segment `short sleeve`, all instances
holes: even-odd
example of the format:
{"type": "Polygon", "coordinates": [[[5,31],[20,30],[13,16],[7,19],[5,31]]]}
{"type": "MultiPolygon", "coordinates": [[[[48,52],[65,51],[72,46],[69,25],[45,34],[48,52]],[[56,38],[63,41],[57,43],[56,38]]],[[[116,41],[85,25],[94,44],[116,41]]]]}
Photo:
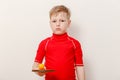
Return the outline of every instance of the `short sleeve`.
{"type": "Polygon", "coordinates": [[[83,56],[82,49],[80,43],[81,42],[75,41],[75,47],[76,45],[75,52],[75,66],[83,66],[83,56]]]}
{"type": "Polygon", "coordinates": [[[35,62],[42,63],[43,59],[45,55],[45,47],[46,41],[44,40],[42,41],[41,42],[38,47],[35,59],[34,63],[35,62]]]}

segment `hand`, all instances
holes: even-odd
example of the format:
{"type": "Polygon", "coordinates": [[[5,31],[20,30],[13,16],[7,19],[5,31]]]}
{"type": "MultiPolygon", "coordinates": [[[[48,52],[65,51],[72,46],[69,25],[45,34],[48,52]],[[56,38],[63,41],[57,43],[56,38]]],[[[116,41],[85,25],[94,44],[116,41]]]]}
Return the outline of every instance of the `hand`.
{"type": "MultiPolygon", "coordinates": [[[[32,67],[32,70],[40,70],[38,67],[39,63],[35,62],[34,63],[32,67]]],[[[46,73],[39,72],[35,72],[36,74],[40,76],[44,76],[45,74],[46,73]]],[[[43,70],[44,70],[44,69],[43,68],[43,70]]]]}
{"type": "Polygon", "coordinates": [[[44,76],[45,74],[46,73],[39,72],[35,72],[40,76],[44,76]]]}
{"type": "Polygon", "coordinates": [[[41,70],[37,69],[33,69],[32,72],[34,72],[38,75],[40,76],[44,76],[46,72],[44,70],[46,69],[41,70]]]}

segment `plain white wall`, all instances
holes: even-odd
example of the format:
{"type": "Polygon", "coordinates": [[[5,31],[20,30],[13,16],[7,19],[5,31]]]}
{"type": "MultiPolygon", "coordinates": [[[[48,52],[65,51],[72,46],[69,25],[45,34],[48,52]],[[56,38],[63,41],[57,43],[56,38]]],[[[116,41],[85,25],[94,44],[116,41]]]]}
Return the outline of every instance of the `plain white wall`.
{"type": "Polygon", "coordinates": [[[0,80],[44,80],[44,78],[38,76],[31,72],[31,69],[34,59],[38,45],[41,40],[51,35],[51,30],[49,26],[49,10],[54,6],[58,4],[62,4],[65,5],[71,9],[72,14],[71,21],[72,19],[71,27],[69,30],[69,34],[80,41],[82,45],[84,54],[84,60],[86,75],[86,80],[120,80],[120,47],[120,1],[118,0],[81,0],[79,1],[69,0],[19,0],[0,0],[0,80]]]}

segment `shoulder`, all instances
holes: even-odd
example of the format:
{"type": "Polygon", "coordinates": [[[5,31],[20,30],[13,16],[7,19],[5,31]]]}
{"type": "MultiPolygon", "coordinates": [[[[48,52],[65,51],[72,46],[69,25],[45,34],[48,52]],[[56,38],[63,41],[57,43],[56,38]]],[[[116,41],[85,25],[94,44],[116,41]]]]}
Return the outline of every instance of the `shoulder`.
{"type": "Polygon", "coordinates": [[[69,35],[69,39],[73,41],[75,43],[80,43],[80,41],[70,36],[69,35]]]}
{"type": "Polygon", "coordinates": [[[51,37],[48,37],[44,39],[40,42],[45,42],[51,39],[51,37]]]}
{"type": "Polygon", "coordinates": [[[69,38],[73,43],[75,46],[76,47],[81,47],[81,45],[80,41],[70,36],[69,37],[69,38]]]}
{"type": "Polygon", "coordinates": [[[45,45],[51,38],[52,37],[48,37],[40,41],[39,45],[45,45]]]}
{"type": "Polygon", "coordinates": [[[69,36],[69,38],[72,42],[75,48],[75,49],[80,50],[81,49],[81,45],[80,41],[74,38],[69,36]]]}

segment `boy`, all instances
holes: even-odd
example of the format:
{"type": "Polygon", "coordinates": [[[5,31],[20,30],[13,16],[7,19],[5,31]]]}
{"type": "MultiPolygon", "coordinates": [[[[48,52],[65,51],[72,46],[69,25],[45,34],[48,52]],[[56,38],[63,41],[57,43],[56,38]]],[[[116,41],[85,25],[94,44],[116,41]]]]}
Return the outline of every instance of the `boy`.
{"type": "Polygon", "coordinates": [[[67,30],[69,27],[71,22],[70,19],[70,12],[68,8],[62,5],[59,5],[54,7],[50,10],[50,25],[53,32],[53,34],[52,36],[45,39],[41,41],[41,42],[38,48],[34,63],[32,69],[34,70],[38,69],[38,65],[41,63],[42,63],[43,58],[45,57],[45,65],[46,69],[52,69],[56,70],[53,72],[43,73],[37,72],[38,75],[43,76],[45,73],[45,80],[76,80],[75,70],[77,75],[78,80],[85,80],[84,73],[84,69],[82,57],[82,52],[80,44],[77,40],[69,36],[68,37],[67,30]]]}

